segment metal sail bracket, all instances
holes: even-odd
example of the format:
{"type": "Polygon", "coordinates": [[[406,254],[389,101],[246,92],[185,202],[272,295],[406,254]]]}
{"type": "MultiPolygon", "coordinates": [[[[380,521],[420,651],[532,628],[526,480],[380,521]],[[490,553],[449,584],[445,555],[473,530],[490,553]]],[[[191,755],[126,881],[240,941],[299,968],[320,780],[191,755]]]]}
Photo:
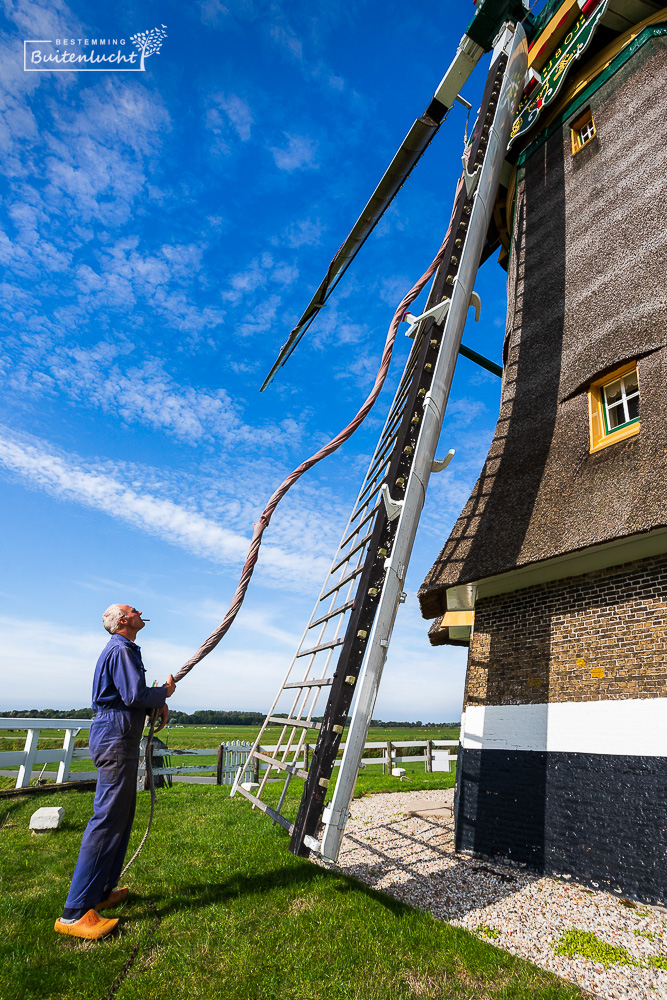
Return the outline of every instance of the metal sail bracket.
{"type": "Polygon", "coordinates": [[[406,336],[413,339],[416,335],[419,325],[424,319],[433,318],[435,324],[441,326],[448,312],[451,302],[451,298],[446,298],[430,308],[417,317],[410,313],[406,313],[403,320],[411,324],[409,328],[406,332],[406,336]]]}
{"type": "Polygon", "coordinates": [[[458,102],[463,106],[469,111],[473,110],[472,109],[472,104],[469,102],[459,94],[458,94],[455,99],[458,102]]]}
{"type": "MultiPolygon", "coordinates": [[[[479,322],[481,311],[481,299],[478,293],[473,290],[470,292],[469,299],[469,307],[473,307],[475,310],[475,322],[479,322]]],[[[454,298],[454,290],[456,287],[459,280],[459,275],[457,274],[454,278],[452,283],[453,285],[452,293],[451,297],[454,298]]]]}
{"type": "Polygon", "coordinates": [[[468,158],[465,153],[462,156],[462,161],[464,173],[464,179],[468,196],[468,197],[472,197],[477,187],[481,173],[481,164],[477,166],[474,172],[470,173],[468,169],[468,158]]]}
{"type": "Polygon", "coordinates": [[[434,458],[432,463],[431,470],[432,473],[437,473],[443,471],[449,465],[455,454],[455,449],[450,449],[447,454],[443,459],[438,459],[434,458]]]}
{"type": "Polygon", "coordinates": [[[394,501],[391,497],[389,487],[384,483],[380,492],[386,511],[388,521],[392,521],[399,516],[404,504],[403,500],[394,501]]]}

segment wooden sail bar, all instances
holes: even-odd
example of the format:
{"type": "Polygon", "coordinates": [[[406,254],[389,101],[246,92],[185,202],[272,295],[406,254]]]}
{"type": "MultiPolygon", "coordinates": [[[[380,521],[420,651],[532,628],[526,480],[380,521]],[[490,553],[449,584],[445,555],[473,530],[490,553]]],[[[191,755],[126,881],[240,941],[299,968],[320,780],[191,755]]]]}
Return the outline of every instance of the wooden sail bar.
{"type": "Polygon", "coordinates": [[[490,50],[493,38],[508,13],[521,17],[526,15],[526,9],[520,0],[480,0],[477,11],[461,40],[454,58],[422,116],[415,121],[355,224],[333,259],[324,278],[297,324],[293,329],[261,387],[260,392],[265,389],[290,356],[337,284],[407,179],[440,127],[457,98],[461,89],[484,53],[490,50]]]}

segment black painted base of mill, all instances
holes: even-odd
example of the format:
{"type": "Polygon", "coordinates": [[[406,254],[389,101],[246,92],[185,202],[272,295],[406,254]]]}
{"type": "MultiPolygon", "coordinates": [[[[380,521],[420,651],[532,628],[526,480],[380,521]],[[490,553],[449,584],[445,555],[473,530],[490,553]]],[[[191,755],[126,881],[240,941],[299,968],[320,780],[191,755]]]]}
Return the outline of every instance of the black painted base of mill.
{"type": "Polygon", "coordinates": [[[666,905],[667,897],[667,757],[649,757],[520,751],[459,749],[456,802],[456,849],[493,859],[502,859],[523,865],[538,873],[568,875],[581,883],[645,903],[666,905]]]}

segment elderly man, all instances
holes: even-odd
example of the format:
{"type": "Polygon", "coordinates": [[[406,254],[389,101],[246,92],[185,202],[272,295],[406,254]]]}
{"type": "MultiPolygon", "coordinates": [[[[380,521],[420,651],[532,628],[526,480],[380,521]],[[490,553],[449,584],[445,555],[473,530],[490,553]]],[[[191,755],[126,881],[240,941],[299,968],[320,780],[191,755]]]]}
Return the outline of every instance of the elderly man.
{"type": "Polygon", "coordinates": [[[92,707],[96,713],[91,726],[89,744],[92,758],[98,770],[93,815],[85,830],[69,893],[62,916],[55,923],[56,932],[89,939],[101,938],[113,930],[119,920],[102,918],[97,911],[119,905],[127,896],[127,888],[115,889],[122,870],[134,816],[140,741],[147,711],[159,709],[160,730],[168,720],[167,700],[176,688],[171,674],[161,687],[147,687],[140,648],[134,641],[145,623],[139,611],[127,605],[112,605],[103,614],[103,624],[112,637],[98,659],[94,675],[92,707]]]}

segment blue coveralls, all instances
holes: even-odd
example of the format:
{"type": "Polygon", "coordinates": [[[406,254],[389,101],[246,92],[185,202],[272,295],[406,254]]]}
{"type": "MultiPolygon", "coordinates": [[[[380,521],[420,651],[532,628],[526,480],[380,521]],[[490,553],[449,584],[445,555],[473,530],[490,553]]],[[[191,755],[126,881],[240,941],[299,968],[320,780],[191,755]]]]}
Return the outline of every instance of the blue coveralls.
{"type": "Polygon", "coordinates": [[[140,741],[147,711],[165,705],[167,690],[165,686],[150,688],[146,685],[144,669],[139,645],[118,634],[112,636],[98,660],[94,674],[92,707],[96,714],[90,727],[89,748],[98,772],[93,815],[85,830],[67,901],[62,916],[67,919],[77,919],[106,898],[119,879],[128,845],[134,816],[140,741]]]}

